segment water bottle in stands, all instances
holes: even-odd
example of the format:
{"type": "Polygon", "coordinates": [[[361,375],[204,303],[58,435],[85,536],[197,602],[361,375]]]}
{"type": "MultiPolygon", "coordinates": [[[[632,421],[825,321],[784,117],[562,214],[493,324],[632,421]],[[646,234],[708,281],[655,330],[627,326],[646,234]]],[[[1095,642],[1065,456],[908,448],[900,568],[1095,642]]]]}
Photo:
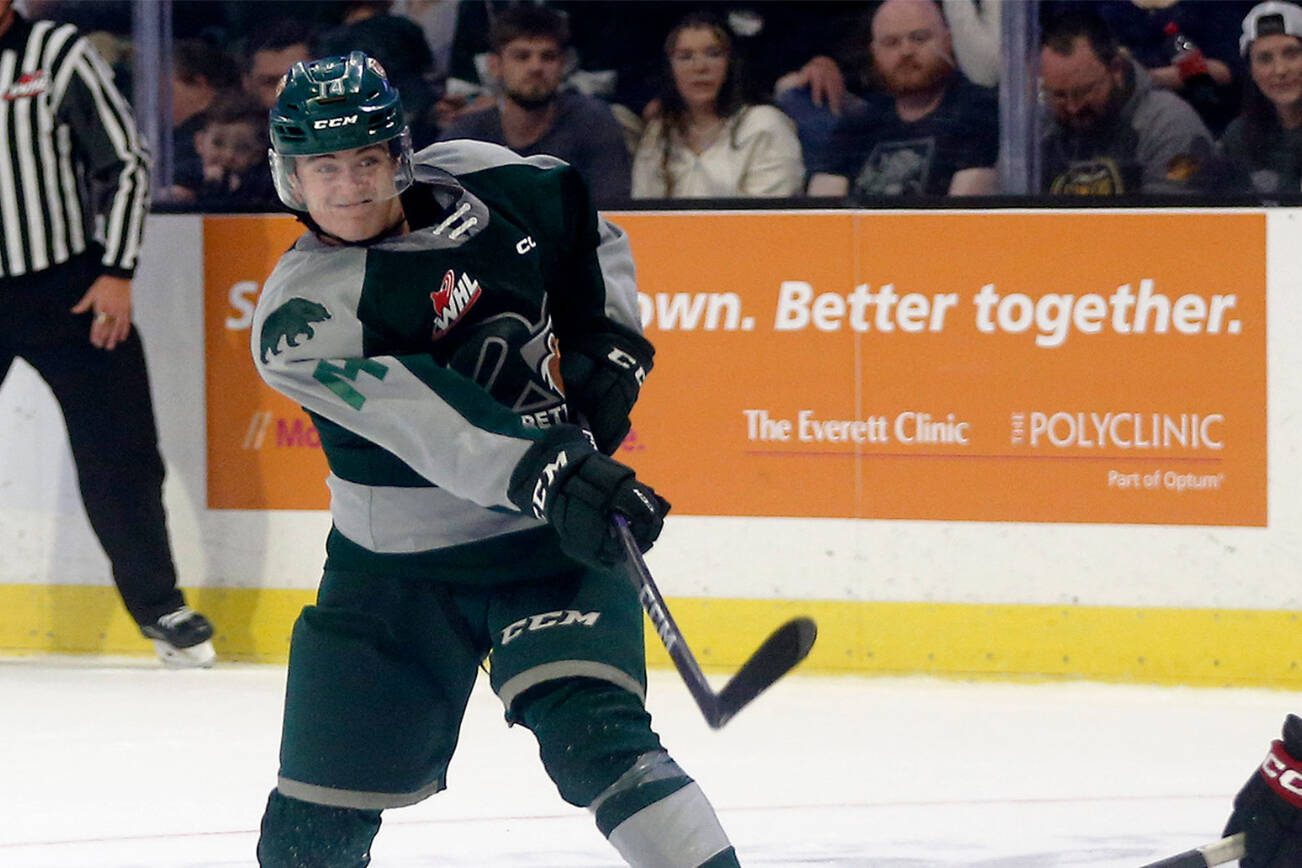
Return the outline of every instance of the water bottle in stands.
{"type": "Polygon", "coordinates": [[[1170,56],[1183,84],[1184,95],[1188,101],[1196,105],[1211,105],[1218,100],[1215,82],[1210,74],[1205,56],[1199,47],[1181,31],[1178,24],[1173,21],[1165,25],[1164,32],[1167,36],[1170,56]]]}

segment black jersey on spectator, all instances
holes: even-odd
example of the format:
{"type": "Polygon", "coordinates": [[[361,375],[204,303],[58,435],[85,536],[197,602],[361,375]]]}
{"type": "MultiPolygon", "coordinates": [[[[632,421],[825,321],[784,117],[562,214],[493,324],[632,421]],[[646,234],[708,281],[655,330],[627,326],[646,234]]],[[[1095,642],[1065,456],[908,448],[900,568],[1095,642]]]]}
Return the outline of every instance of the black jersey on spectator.
{"type": "Polygon", "coordinates": [[[916,121],[906,122],[897,115],[893,97],[880,93],[871,94],[862,110],[846,116],[833,136],[832,149],[838,161],[833,173],[850,178],[852,195],[860,198],[896,195],[947,195],[954,173],[965,169],[994,166],[998,156],[998,108],[996,91],[975,85],[958,75],[935,110],[916,121]]]}

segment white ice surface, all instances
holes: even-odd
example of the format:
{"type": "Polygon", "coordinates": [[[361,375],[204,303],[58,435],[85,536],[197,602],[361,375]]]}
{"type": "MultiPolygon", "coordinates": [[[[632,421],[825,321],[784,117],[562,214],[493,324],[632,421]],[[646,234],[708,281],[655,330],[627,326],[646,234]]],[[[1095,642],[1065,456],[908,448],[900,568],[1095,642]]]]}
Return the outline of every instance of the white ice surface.
{"type": "MultiPolygon", "coordinates": [[[[1217,838],[1233,794],[1259,761],[1287,712],[1302,709],[1302,695],[1281,692],[1064,684],[1019,685],[906,679],[789,676],[719,732],[709,730],[672,672],[653,672],[649,704],[666,745],[710,795],[746,866],[1134,866],[1217,838]]],[[[212,671],[168,672],[134,659],[30,658],[0,661],[0,866],[19,868],[99,868],[251,866],[261,810],[275,777],[284,668],[222,664],[212,671]]],[[[374,849],[374,866],[608,866],[620,864],[585,812],[562,803],[541,769],[529,732],[505,727],[497,700],[481,682],[472,700],[447,791],[411,808],[387,812],[374,849]]]]}

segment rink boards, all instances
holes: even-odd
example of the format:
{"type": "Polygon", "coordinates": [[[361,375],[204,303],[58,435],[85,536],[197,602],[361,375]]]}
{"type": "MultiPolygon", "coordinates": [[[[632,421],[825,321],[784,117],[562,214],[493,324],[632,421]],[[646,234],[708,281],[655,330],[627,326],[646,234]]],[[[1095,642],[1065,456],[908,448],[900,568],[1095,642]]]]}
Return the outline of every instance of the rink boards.
{"type": "MultiPolygon", "coordinates": [[[[1295,640],[1300,625],[1297,612],[1115,607],[735,599],[679,597],[669,601],[681,629],[706,672],[731,675],[777,625],[796,615],[812,615],[819,625],[819,639],[801,670],[827,673],[896,674],[925,673],[940,676],[1026,680],[1087,679],[1103,681],[1204,686],[1258,686],[1297,689],[1301,683],[1295,640]]],[[[12,652],[125,655],[148,651],[110,588],[101,585],[0,585],[0,603],[7,615],[0,623],[0,648],[12,652]]],[[[190,602],[212,616],[223,631],[215,642],[225,658],[280,663],[288,658],[288,633],[300,609],[314,600],[310,590],[207,588],[190,589],[190,602]]],[[[648,663],[653,666],[670,666],[668,657],[652,632],[648,632],[648,663]]]]}
{"type": "MultiPolygon", "coordinates": [[[[1302,538],[1298,468],[1299,270],[1296,212],[1211,212],[613,214],[628,233],[639,265],[642,314],[660,353],[623,458],[670,495],[676,510],[649,562],[705,666],[734,667],[774,625],[793,614],[814,614],[822,633],[807,666],[822,670],[1298,686],[1296,558],[1302,538]]],[[[301,413],[256,383],[248,357],[248,311],[266,270],[297,230],[284,218],[155,216],[150,222],[135,308],[152,366],[177,560],[194,600],[219,622],[221,651],[233,658],[283,660],[289,626],[318,578],[325,516],[324,462],[301,413]]],[[[107,586],[107,567],[82,517],[57,410],[31,371],[17,365],[0,397],[0,523],[0,648],[22,651],[144,652],[107,586]]]]}

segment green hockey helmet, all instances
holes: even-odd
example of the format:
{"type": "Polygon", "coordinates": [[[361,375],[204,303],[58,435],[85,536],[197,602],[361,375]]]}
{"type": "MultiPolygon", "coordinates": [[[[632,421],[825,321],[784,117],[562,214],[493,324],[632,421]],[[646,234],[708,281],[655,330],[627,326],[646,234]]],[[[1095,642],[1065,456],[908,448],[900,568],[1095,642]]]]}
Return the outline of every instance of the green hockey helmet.
{"type": "Polygon", "coordinates": [[[307,208],[292,180],[296,158],[345,151],[387,142],[395,168],[393,197],[412,184],[412,148],[399,91],[391,86],[380,63],[359,50],[346,55],[295,63],[281,82],[269,120],[272,147],[269,154],[275,186],[283,203],[299,211],[307,208]]]}

